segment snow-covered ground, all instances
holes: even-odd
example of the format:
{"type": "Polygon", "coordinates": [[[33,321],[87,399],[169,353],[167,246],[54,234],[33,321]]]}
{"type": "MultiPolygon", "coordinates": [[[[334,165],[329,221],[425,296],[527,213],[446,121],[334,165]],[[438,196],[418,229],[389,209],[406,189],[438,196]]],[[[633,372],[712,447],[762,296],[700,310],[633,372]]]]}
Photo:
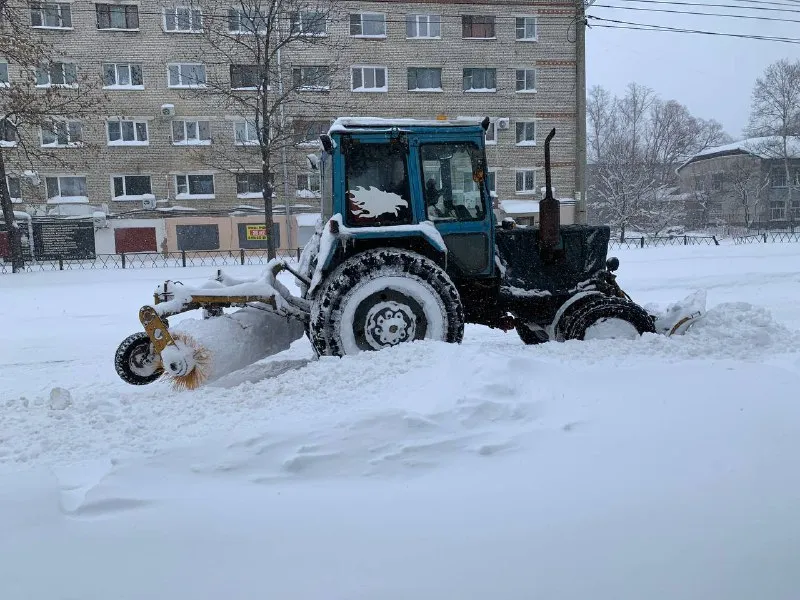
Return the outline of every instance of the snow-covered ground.
{"type": "MultiPolygon", "coordinates": [[[[420,343],[344,359],[315,360],[305,339],[284,353],[195,392],[174,393],[164,382],[135,388],[118,380],[111,361],[118,342],[138,328],[137,310],[165,278],[200,282],[214,270],[192,269],[36,273],[0,276],[0,600],[435,599],[784,600],[800,598],[800,385],[800,244],[620,250],[620,283],[639,303],[667,303],[701,288],[708,290],[709,317],[680,339],[648,336],[636,341],[568,342],[526,348],[515,335],[469,325],[462,346],[420,343]]],[[[233,275],[257,274],[259,268],[231,267],[233,275]]]]}

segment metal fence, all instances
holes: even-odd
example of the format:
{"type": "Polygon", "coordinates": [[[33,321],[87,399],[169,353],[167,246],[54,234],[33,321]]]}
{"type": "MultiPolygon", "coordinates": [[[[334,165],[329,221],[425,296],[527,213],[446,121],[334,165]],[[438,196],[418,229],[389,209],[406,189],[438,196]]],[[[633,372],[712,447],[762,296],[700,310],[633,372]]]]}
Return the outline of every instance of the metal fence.
{"type": "Polygon", "coordinates": [[[733,237],[734,244],[739,245],[759,243],[795,243],[800,242],[800,232],[766,232],[762,233],[733,237]]]}
{"type": "MultiPolygon", "coordinates": [[[[242,249],[227,251],[193,251],[114,254],[97,254],[94,260],[73,260],[25,261],[24,272],[80,270],[131,269],[199,267],[216,267],[240,265],[265,265],[270,261],[265,250],[248,250],[242,249]]],[[[276,253],[279,258],[299,259],[302,248],[291,250],[278,250],[276,253]]],[[[0,274],[13,272],[10,259],[0,260],[0,274]]]]}
{"type": "Polygon", "coordinates": [[[625,249],[659,247],[678,246],[713,245],[719,245],[719,242],[715,236],[696,236],[684,235],[680,236],[643,237],[627,238],[623,241],[612,238],[609,242],[609,249],[625,249]]]}

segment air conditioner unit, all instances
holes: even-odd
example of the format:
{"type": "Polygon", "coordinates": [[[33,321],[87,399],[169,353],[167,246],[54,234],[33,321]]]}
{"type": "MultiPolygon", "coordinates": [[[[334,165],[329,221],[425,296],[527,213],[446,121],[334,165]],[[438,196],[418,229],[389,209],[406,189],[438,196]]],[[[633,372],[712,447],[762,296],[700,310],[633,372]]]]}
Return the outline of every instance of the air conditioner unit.
{"type": "Polygon", "coordinates": [[[508,118],[498,118],[496,121],[496,125],[497,129],[504,130],[505,130],[509,129],[510,125],[510,119],[508,118]]]}
{"type": "Polygon", "coordinates": [[[144,198],[142,201],[142,208],[146,210],[155,210],[157,205],[155,197],[151,197],[153,198],[144,198]]]}
{"type": "Polygon", "coordinates": [[[162,104],[161,107],[161,117],[171,117],[175,115],[175,106],[172,104],[162,104]]]}

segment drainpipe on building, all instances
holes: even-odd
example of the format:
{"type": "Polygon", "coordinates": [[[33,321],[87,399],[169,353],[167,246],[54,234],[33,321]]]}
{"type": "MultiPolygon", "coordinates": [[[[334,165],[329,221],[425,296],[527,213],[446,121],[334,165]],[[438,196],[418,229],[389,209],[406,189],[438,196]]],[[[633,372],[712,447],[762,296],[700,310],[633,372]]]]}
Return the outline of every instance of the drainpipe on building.
{"type": "MultiPolygon", "coordinates": [[[[292,250],[292,236],[291,213],[289,194],[287,154],[285,138],[282,142],[281,151],[282,168],[283,172],[284,194],[285,209],[287,230],[287,236],[286,247],[292,250]]],[[[277,49],[277,56],[278,80],[279,94],[283,98],[283,92],[281,50],[277,49]]],[[[279,107],[281,126],[281,131],[285,133],[285,117],[284,104],[282,101],[279,107]]]]}
{"type": "Polygon", "coordinates": [[[582,225],[587,223],[586,199],[587,191],[586,181],[587,143],[586,118],[586,60],[585,51],[586,9],[592,5],[595,0],[576,0],[576,132],[575,179],[575,222],[582,225]]]}

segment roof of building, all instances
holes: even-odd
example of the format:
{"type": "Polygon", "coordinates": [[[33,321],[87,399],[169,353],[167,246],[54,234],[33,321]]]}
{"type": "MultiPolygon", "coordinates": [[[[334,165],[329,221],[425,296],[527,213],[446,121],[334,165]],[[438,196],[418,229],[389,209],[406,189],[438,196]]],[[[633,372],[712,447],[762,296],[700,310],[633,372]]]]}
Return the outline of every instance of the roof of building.
{"type": "MultiPolygon", "coordinates": [[[[765,136],[748,138],[724,145],[711,147],[695,154],[677,168],[677,172],[692,162],[723,156],[739,154],[748,154],[762,159],[775,158],[782,155],[782,136],[765,136]]],[[[787,137],[787,153],[789,158],[800,158],[800,137],[796,136],[787,137]]]]}

